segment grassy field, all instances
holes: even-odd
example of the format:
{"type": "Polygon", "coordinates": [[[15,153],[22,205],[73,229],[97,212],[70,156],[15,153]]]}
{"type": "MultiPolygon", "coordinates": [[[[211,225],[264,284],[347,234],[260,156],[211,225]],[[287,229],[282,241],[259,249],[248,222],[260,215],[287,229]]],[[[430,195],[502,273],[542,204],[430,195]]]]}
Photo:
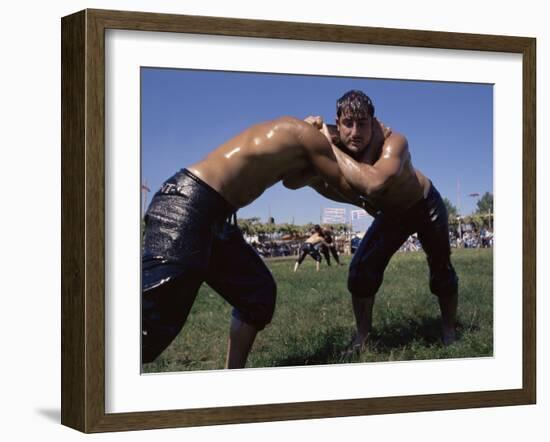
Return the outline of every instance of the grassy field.
{"type": "MultiPolygon", "coordinates": [[[[314,261],[308,257],[296,274],[292,272],[293,259],[267,261],[278,285],[277,307],[272,323],[258,335],[246,367],[268,367],[382,361],[415,360],[491,356],[493,351],[493,262],[491,249],[461,249],[453,251],[453,262],[460,279],[459,285],[458,342],[448,347],[442,346],[439,339],[439,310],[436,297],[429,292],[426,260],[423,252],[397,253],[388,266],[375,306],[372,337],[365,352],[352,356],[342,356],[353,336],[355,328],[350,297],[346,287],[347,269],[351,257],[342,256],[345,265],[328,267],[323,261],[320,272],[315,272],[314,261]]],[[[182,332],[157,360],[142,367],[145,373],[176,371],[221,369],[224,365],[231,308],[223,299],[207,286],[203,285],[182,332]]]]}

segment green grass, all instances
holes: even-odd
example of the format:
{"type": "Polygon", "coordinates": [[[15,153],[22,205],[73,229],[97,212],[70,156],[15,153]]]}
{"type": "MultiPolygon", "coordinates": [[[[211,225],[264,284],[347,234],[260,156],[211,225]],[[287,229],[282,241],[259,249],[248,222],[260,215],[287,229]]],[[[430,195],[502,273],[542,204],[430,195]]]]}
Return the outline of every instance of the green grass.
{"type": "MultiPolygon", "coordinates": [[[[347,268],[351,257],[342,256],[345,266],[327,267],[323,261],[320,272],[315,272],[314,260],[306,259],[296,274],[291,271],[295,260],[279,260],[267,261],[278,285],[277,307],[272,323],[259,333],[247,363],[247,367],[294,366],[359,362],[414,360],[491,356],[493,351],[493,261],[491,249],[462,249],[453,251],[452,261],[459,276],[458,342],[445,348],[440,342],[440,318],[437,298],[429,292],[427,263],[423,252],[397,253],[386,270],[384,283],[378,293],[374,309],[373,332],[366,350],[360,354],[349,357],[342,356],[353,336],[355,329],[350,296],[346,288],[347,268]]],[[[157,372],[222,369],[224,365],[231,308],[223,299],[207,286],[203,285],[182,332],[155,362],[142,366],[145,373],[157,372]]]]}

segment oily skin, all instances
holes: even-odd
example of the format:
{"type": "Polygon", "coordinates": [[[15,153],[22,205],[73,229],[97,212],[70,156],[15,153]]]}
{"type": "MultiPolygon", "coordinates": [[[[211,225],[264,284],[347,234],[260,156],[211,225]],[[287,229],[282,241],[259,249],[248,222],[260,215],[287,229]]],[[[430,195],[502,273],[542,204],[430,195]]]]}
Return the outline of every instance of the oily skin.
{"type": "MultiPolygon", "coordinates": [[[[418,170],[413,167],[407,141],[403,135],[388,130],[376,119],[367,114],[352,116],[343,112],[336,120],[336,126],[331,128],[324,124],[321,117],[309,117],[305,119],[314,126],[319,128],[331,142],[331,146],[341,170],[347,181],[365,200],[365,208],[373,217],[380,209],[386,213],[398,216],[427,195],[431,185],[430,181],[418,170]]],[[[351,353],[362,349],[372,328],[372,316],[375,297],[366,297],[352,296],[352,305],[356,322],[357,332],[350,349],[351,353]]],[[[457,305],[457,293],[452,293],[438,297],[442,320],[442,337],[444,344],[450,344],[456,340],[455,328],[457,305]]]]}
{"type": "MultiPolygon", "coordinates": [[[[431,185],[430,181],[419,171],[413,167],[407,141],[400,133],[392,133],[387,136],[381,136],[378,130],[382,126],[368,114],[363,116],[366,121],[358,121],[344,114],[335,120],[343,150],[330,143],[342,172],[350,185],[365,197],[371,212],[381,210],[392,215],[402,213],[427,195],[431,185]]],[[[356,322],[357,332],[351,347],[352,351],[363,348],[372,327],[372,316],[375,297],[366,297],[352,296],[352,305],[356,322]]],[[[457,305],[457,292],[438,297],[442,321],[442,340],[445,345],[453,343],[456,338],[455,329],[457,305]]],[[[324,124],[322,130],[327,137],[331,135],[324,124]]]]}
{"type": "Polygon", "coordinates": [[[316,232],[306,239],[305,243],[309,243],[315,245],[319,243],[323,243],[328,246],[324,239],[319,233],[316,232]]]}
{"type": "MultiPolygon", "coordinates": [[[[341,174],[328,141],[320,131],[309,124],[291,117],[284,117],[253,126],[220,146],[199,162],[188,167],[188,169],[220,194],[236,209],[247,205],[257,198],[269,187],[281,180],[285,186],[293,189],[314,183],[321,184],[321,192],[325,189],[325,182],[331,185],[331,193],[344,200],[355,197],[355,193],[341,174]]],[[[233,317],[231,321],[226,362],[226,368],[240,368],[245,366],[248,354],[253,344],[257,331],[255,327],[233,317]]]]}
{"type": "Polygon", "coordinates": [[[349,184],[367,200],[369,212],[374,213],[380,210],[390,213],[398,213],[406,210],[428,194],[430,182],[422,173],[413,166],[406,138],[399,133],[391,132],[388,136],[384,136],[383,129],[379,121],[367,114],[355,118],[344,114],[335,120],[342,150],[333,145],[333,149],[339,165],[349,184]]]}
{"type": "Polygon", "coordinates": [[[257,198],[269,187],[281,180],[286,187],[296,189],[320,180],[327,183],[344,201],[356,199],[356,193],[342,176],[333,153],[327,140],[323,134],[310,124],[292,117],[282,117],[277,119],[252,126],[220,146],[199,162],[188,167],[189,170],[213,188],[237,209],[246,206],[257,198]]]}

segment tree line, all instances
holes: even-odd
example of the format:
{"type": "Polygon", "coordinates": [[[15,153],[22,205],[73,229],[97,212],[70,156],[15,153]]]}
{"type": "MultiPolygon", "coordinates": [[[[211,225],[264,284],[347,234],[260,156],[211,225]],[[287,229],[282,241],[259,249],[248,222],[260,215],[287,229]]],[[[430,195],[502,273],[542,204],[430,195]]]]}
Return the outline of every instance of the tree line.
{"type": "MultiPolygon", "coordinates": [[[[251,236],[257,236],[261,238],[270,237],[268,238],[274,239],[282,237],[301,238],[309,236],[315,224],[309,223],[302,225],[298,225],[291,223],[262,223],[259,217],[253,217],[251,218],[238,218],[237,223],[244,235],[251,236]]],[[[331,227],[334,229],[335,234],[341,234],[349,231],[349,226],[345,224],[323,224],[324,228],[331,227]]]]}
{"type": "Polygon", "coordinates": [[[449,225],[457,225],[459,222],[459,215],[460,217],[460,222],[472,224],[479,228],[480,227],[490,227],[494,224],[492,219],[494,214],[493,205],[493,194],[490,192],[485,192],[478,200],[476,203],[476,210],[473,214],[465,216],[460,216],[457,209],[447,197],[443,199],[448,211],[449,221],[449,225]]]}

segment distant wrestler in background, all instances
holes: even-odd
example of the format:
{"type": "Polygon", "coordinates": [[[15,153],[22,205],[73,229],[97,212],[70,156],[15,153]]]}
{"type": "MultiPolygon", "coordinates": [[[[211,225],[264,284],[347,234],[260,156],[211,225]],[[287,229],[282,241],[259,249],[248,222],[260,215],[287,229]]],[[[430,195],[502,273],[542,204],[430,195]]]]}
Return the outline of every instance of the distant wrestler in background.
{"type": "Polygon", "coordinates": [[[327,265],[331,266],[330,259],[330,253],[339,266],[343,264],[339,261],[339,256],[334,239],[334,230],[332,226],[328,226],[330,227],[323,229],[323,234],[326,244],[321,247],[321,250],[327,262],[327,265]]]}
{"type": "Polygon", "coordinates": [[[322,259],[320,252],[321,247],[328,247],[323,234],[323,229],[319,225],[315,225],[312,230],[311,234],[301,247],[301,251],[297,260],[294,267],[294,272],[296,272],[298,268],[308,254],[316,261],[316,271],[320,271],[320,263],[322,259]]]}

